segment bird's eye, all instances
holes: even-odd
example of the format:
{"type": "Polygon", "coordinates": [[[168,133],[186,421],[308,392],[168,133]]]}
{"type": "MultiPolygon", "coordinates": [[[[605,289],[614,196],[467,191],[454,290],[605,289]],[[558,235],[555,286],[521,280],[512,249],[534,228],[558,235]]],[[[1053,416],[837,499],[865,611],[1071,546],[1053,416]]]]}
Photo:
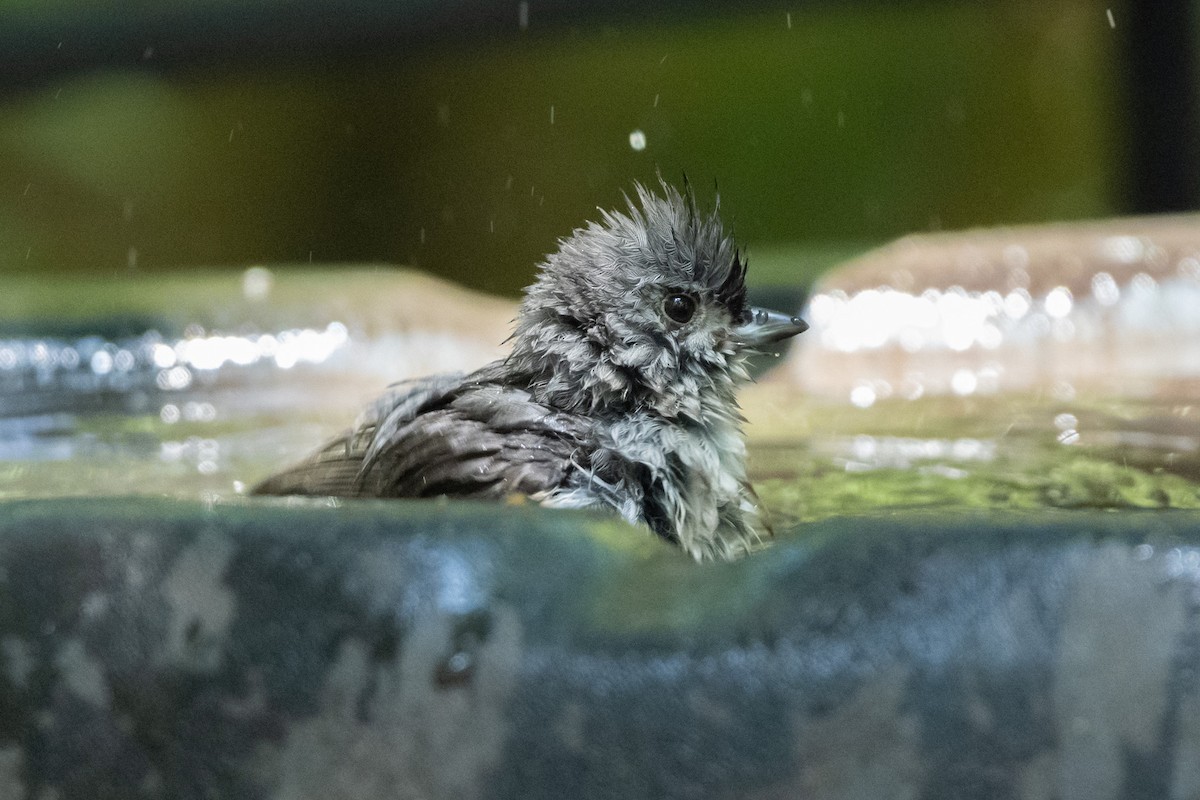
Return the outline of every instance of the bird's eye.
{"type": "Polygon", "coordinates": [[[666,296],[663,306],[664,312],[671,320],[681,324],[688,322],[694,316],[697,305],[696,300],[692,295],[684,293],[673,293],[666,296]]]}

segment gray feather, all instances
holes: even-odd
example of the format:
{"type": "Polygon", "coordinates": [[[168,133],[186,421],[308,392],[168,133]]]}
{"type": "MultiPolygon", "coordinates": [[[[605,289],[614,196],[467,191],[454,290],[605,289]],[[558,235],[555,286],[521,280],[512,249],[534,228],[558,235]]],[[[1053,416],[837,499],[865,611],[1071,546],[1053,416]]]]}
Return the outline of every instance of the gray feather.
{"type": "Polygon", "coordinates": [[[663,183],[661,197],[640,186],[625,212],[602,212],[601,221],[574,231],[544,263],[522,304],[509,357],[471,374],[442,375],[395,385],[359,418],[354,427],[299,464],[263,481],[254,492],[386,497],[448,496],[494,498],[521,493],[551,506],[609,509],[683,547],[696,558],[730,558],[750,548],[768,531],[745,475],[745,453],[734,389],[746,379],[743,348],[734,330],[745,322],[745,265],[715,213],[700,214],[690,192],[683,195],[663,183]],[[665,298],[681,294],[691,299],[694,313],[682,322],[665,313],[665,298]]]}
{"type": "Polygon", "coordinates": [[[269,477],[252,488],[252,494],[267,495],[358,496],[357,486],[362,460],[362,451],[356,453],[353,441],[355,432],[351,431],[333,440],[305,460],[269,477]]]}

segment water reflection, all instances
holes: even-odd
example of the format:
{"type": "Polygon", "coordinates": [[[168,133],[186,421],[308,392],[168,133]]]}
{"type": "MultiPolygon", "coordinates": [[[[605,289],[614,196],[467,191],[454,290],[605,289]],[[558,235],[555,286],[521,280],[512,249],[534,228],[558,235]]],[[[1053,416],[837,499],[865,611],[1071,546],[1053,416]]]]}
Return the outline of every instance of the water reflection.
{"type": "MultiPolygon", "coordinates": [[[[945,272],[923,272],[921,262],[891,266],[886,280],[849,271],[832,276],[811,301],[813,332],[786,372],[810,391],[777,381],[750,388],[740,396],[752,421],[774,413],[765,436],[752,433],[750,470],[769,507],[804,518],[883,507],[949,505],[964,507],[1165,507],[1200,505],[1200,416],[1189,379],[1200,367],[1189,355],[1200,343],[1200,320],[1191,310],[1200,300],[1200,261],[1172,250],[1166,260],[1123,262],[1049,257],[1034,242],[957,249],[945,272]],[[1089,375],[1119,378],[1119,391],[1097,393],[1089,375]]],[[[382,315],[373,327],[357,319],[288,326],[190,325],[127,336],[25,337],[0,340],[0,497],[145,492],[221,501],[349,424],[360,407],[392,380],[453,369],[469,369],[495,357],[491,336],[479,339],[382,315]]],[[[245,273],[240,290],[248,297],[272,293],[270,274],[245,273]]],[[[1133,253],[1129,243],[1105,245],[1101,238],[1095,252],[1133,253]]]]}
{"type": "Polygon", "coordinates": [[[935,395],[977,396],[1007,391],[1051,390],[1057,396],[1086,387],[1123,396],[1143,396],[1181,378],[1200,380],[1200,219],[1176,218],[913,237],[878,250],[829,275],[812,296],[807,314],[813,329],[790,359],[789,378],[808,391],[865,408],[894,395],[913,399],[935,395]],[[1138,235],[1110,234],[1118,225],[1138,230],[1138,235]]]}
{"type": "Polygon", "coordinates": [[[218,499],[233,496],[281,462],[306,451],[351,421],[363,404],[392,381],[437,370],[471,369],[493,358],[491,344],[449,332],[434,330],[372,330],[364,325],[353,335],[348,324],[335,320],[318,326],[229,332],[188,323],[175,337],[154,329],[130,336],[33,337],[0,339],[0,498],[132,492],[218,499]]]}
{"type": "MultiPolygon", "coordinates": [[[[821,441],[818,450],[828,456],[832,462],[847,471],[857,472],[887,469],[907,469],[929,465],[929,462],[952,462],[961,464],[993,462],[997,452],[997,442],[972,438],[949,439],[860,434],[849,437],[832,437],[821,441]]],[[[953,477],[966,476],[965,471],[955,469],[953,477]]]]}
{"type": "MultiPolygon", "coordinates": [[[[816,391],[834,387],[833,378],[857,368],[857,379],[846,395],[852,404],[863,408],[892,394],[887,388],[897,379],[910,388],[903,393],[913,399],[931,393],[964,395],[1027,388],[1039,377],[1037,348],[1058,343],[1078,351],[1076,364],[1061,364],[1064,374],[1076,375],[1082,366],[1099,370],[1105,355],[1122,356],[1134,342],[1149,349],[1156,335],[1192,336],[1200,332],[1200,281],[1179,279],[1159,282],[1141,272],[1121,286],[1108,272],[1093,277],[1091,292],[1078,300],[1067,286],[1057,286],[1037,298],[1022,288],[1001,296],[997,291],[969,292],[960,286],[909,293],[890,288],[868,289],[851,295],[838,289],[814,295],[809,309],[815,340],[806,341],[793,378],[816,391]],[[841,363],[833,372],[807,367],[818,357],[822,363],[841,363]],[[853,361],[814,354],[814,349],[859,358],[853,361]],[[875,355],[888,358],[888,362],[867,359],[875,355]]],[[[1158,370],[1200,376],[1199,342],[1176,340],[1166,353],[1151,353],[1158,370]]],[[[1103,377],[1103,372],[1093,372],[1084,379],[1103,377]]],[[[1073,358],[1070,350],[1062,350],[1062,358],[1073,358]]]]}
{"type": "MultiPolygon", "coordinates": [[[[226,473],[250,456],[245,435],[222,438],[228,431],[199,436],[193,431],[219,422],[218,404],[245,418],[243,408],[258,406],[272,395],[275,374],[301,364],[319,367],[350,344],[347,326],[335,320],[320,328],[297,328],[268,333],[225,334],[189,325],[182,336],[170,338],[155,330],[114,339],[91,335],[68,339],[52,337],[12,338],[0,341],[0,462],[8,462],[6,496],[51,493],[88,493],[101,484],[114,491],[161,491],[165,483],[186,481],[188,475],[212,478],[216,483],[189,487],[189,491],[238,491],[226,473]],[[37,465],[73,461],[81,467],[63,481],[37,465]],[[154,429],[154,424],[187,429],[182,438],[154,429]],[[256,382],[264,396],[253,398],[244,395],[256,382]]],[[[252,416],[240,422],[262,423],[252,416]]],[[[293,405],[299,387],[291,388],[293,405]]]]}
{"type": "Polygon", "coordinates": [[[333,321],[322,329],[290,329],[274,333],[231,335],[219,334],[207,335],[193,327],[184,337],[166,341],[162,333],[152,330],[137,336],[110,340],[94,335],[71,340],[52,338],[0,340],[0,414],[12,414],[29,389],[60,390],[70,393],[156,389],[166,392],[186,390],[200,373],[213,373],[227,366],[250,367],[269,359],[280,369],[289,369],[298,364],[322,364],[347,343],[350,337],[344,323],[333,321]]]}

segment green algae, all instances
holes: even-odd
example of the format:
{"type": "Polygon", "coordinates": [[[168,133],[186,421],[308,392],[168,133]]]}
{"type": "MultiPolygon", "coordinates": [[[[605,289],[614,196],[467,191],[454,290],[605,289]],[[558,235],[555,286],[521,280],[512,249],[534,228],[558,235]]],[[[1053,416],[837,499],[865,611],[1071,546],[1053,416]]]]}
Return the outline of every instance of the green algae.
{"type": "Polygon", "coordinates": [[[1070,509],[1200,509],[1200,492],[1194,443],[1200,440],[1200,426],[1190,418],[1190,407],[1165,401],[1116,401],[1094,398],[1057,402],[1034,396],[983,399],[937,398],[910,402],[898,401],[863,410],[808,402],[771,424],[771,436],[754,436],[749,467],[758,494],[780,527],[848,514],[924,509],[934,511],[1070,509]],[[1164,428],[1163,420],[1171,420],[1171,436],[1152,433],[1164,428]]]}

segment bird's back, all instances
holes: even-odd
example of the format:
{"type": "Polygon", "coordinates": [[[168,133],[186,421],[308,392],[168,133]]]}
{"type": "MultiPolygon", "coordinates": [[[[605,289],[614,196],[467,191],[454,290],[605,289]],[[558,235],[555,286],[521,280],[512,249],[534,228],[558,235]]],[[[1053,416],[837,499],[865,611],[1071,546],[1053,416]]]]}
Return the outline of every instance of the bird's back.
{"type": "Polygon", "coordinates": [[[511,494],[535,495],[559,487],[573,468],[575,455],[586,450],[591,428],[580,417],[556,411],[533,401],[526,390],[505,384],[502,371],[486,369],[470,375],[440,375],[395,385],[359,418],[355,426],[298,464],[266,479],[253,489],[256,494],[329,495],[351,497],[430,497],[442,495],[496,499],[511,494]]]}

